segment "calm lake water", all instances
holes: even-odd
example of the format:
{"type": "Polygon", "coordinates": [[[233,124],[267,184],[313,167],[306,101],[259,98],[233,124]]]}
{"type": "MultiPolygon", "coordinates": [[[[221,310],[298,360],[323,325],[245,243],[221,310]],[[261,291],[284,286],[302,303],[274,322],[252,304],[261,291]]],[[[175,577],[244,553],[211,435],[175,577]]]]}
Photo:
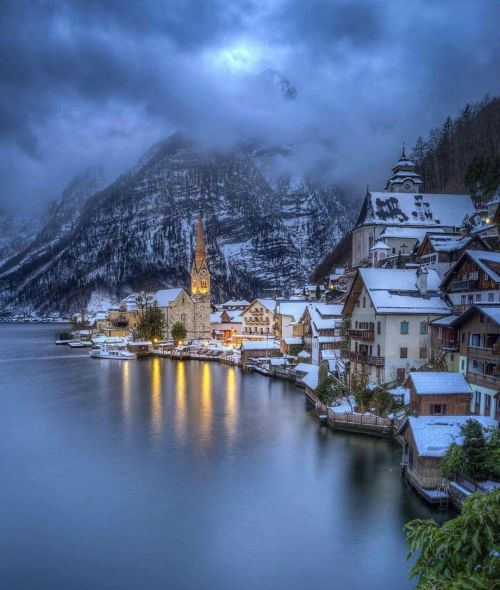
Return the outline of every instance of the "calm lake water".
{"type": "Polygon", "coordinates": [[[173,361],[155,358],[128,362],[90,359],[86,351],[53,345],[58,326],[0,325],[0,587],[10,590],[191,589],[306,589],[315,587],[382,590],[410,588],[403,524],[411,518],[435,516],[404,484],[399,471],[400,450],[386,441],[329,431],[308,413],[303,391],[291,384],[214,363],[173,361]]]}

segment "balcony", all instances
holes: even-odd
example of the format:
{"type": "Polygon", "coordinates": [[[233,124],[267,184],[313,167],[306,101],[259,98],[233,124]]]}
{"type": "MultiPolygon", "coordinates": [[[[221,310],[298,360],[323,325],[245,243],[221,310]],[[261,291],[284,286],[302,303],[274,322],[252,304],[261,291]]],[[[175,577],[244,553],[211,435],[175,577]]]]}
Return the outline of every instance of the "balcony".
{"type": "Polygon", "coordinates": [[[478,289],[479,285],[479,279],[474,279],[470,280],[455,281],[450,283],[450,291],[454,292],[461,291],[465,291],[478,289]]]}
{"type": "Polygon", "coordinates": [[[366,329],[349,329],[349,335],[351,339],[362,341],[373,342],[374,338],[374,330],[366,329]]]}
{"type": "Polygon", "coordinates": [[[464,304],[454,305],[452,308],[452,314],[457,316],[460,315],[474,304],[472,303],[466,303],[464,304]]]}
{"type": "Polygon", "coordinates": [[[492,357],[500,356],[500,349],[498,341],[493,347],[484,347],[468,346],[468,356],[472,359],[480,359],[488,361],[497,360],[497,359],[492,357]]]}
{"type": "Polygon", "coordinates": [[[458,352],[459,350],[459,343],[457,342],[450,341],[448,342],[443,342],[442,347],[443,351],[448,352],[458,352]]]}
{"type": "Polygon", "coordinates": [[[355,362],[376,366],[385,366],[385,357],[380,357],[358,353],[351,351],[342,351],[341,356],[355,362]]]}
{"type": "Polygon", "coordinates": [[[479,373],[468,371],[467,374],[467,379],[469,383],[483,386],[493,388],[498,388],[500,385],[500,375],[479,373]]]}

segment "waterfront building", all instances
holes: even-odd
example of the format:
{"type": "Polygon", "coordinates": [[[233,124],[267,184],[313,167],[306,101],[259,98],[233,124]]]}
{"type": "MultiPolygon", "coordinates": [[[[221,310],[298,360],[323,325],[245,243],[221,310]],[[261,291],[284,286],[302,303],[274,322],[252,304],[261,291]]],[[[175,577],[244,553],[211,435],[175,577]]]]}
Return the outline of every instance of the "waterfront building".
{"type": "Polygon", "coordinates": [[[268,340],[259,340],[255,341],[253,340],[243,341],[241,344],[241,361],[243,366],[247,365],[250,359],[277,357],[281,356],[280,345],[275,341],[270,339],[268,340]]]}
{"type": "Polygon", "coordinates": [[[303,340],[301,336],[297,336],[294,329],[300,320],[305,310],[309,303],[308,301],[286,300],[277,300],[274,315],[274,325],[276,338],[283,345],[287,346],[292,344],[301,344],[303,340]]]}
{"type": "Polygon", "coordinates": [[[415,163],[409,160],[404,151],[393,169],[393,174],[387,182],[384,192],[373,192],[368,189],[352,235],[352,266],[357,267],[370,264],[370,251],[384,232],[387,239],[395,229],[405,228],[404,235],[392,238],[400,241],[400,245],[388,246],[395,249],[394,256],[403,248],[403,242],[408,250],[420,234],[410,235],[412,230],[417,229],[430,231],[441,230],[449,232],[457,232],[466,217],[472,218],[475,214],[474,203],[469,195],[436,194],[419,193],[423,182],[417,172],[415,163]]]}
{"type": "Polygon", "coordinates": [[[343,352],[344,358],[350,362],[349,375],[356,371],[364,371],[372,382],[382,383],[396,381],[401,383],[409,371],[420,367],[427,362],[430,342],[428,326],[431,321],[449,313],[449,306],[439,295],[438,290],[440,279],[435,270],[417,269],[389,269],[359,268],[348,293],[343,313],[351,319],[350,336],[350,349],[343,352]]]}
{"type": "Polygon", "coordinates": [[[469,415],[472,396],[472,389],[462,373],[436,372],[421,372],[411,372],[405,382],[405,386],[410,390],[409,411],[412,416],[462,416],[469,415]]]}
{"type": "Polygon", "coordinates": [[[343,305],[329,304],[319,302],[315,302],[307,306],[304,311],[300,320],[303,327],[303,336],[306,349],[311,352],[312,360],[312,364],[319,365],[321,360],[321,351],[341,348],[342,338],[340,333],[343,321],[342,315],[343,311],[343,305]]]}
{"type": "Polygon", "coordinates": [[[241,313],[243,320],[242,326],[244,335],[251,335],[265,337],[269,337],[274,336],[274,313],[277,302],[273,299],[267,299],[259,298],[252,301],[241,313]]]}
{"type": "Polygon", "coordinates": [[[223,308],[223,309],[212,313],[210,317],[210,323],[212,335],[214,339],[231,342],[234,337],[242,334],[243,328],[243,318],[240,311],[223,308]]]}
{"type": "Polygon", "coordinates": [[[441,290],[445,293],[453,308],[453,314],[458,315],[474,304],[491,304],[500,302],[500,253],[480,250],[465,250],[452,268],[446,274],[441,284],[441,290]]]}

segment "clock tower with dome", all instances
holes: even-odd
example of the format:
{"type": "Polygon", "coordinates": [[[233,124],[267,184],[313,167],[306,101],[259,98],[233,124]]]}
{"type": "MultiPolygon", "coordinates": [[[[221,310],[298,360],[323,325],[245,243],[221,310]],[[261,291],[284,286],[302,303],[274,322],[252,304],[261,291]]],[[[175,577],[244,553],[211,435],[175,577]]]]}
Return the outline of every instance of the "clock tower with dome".
{"type": "Polygon", "coordinates": [[[416,164],[406,157],[404,144],[401,157],[392,169],[393,174],[386,183],[385,190],[389,192],[395,192],[416,193],[420,192],[423,182],[420,176],[416,171],[416,164]]]}

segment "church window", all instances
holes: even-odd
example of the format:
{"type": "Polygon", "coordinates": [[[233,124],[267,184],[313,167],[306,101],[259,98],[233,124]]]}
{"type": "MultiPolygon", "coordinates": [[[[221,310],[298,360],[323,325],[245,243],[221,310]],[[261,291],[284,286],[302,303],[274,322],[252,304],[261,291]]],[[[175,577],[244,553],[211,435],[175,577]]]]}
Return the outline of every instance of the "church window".
{"type": "Polygon", "coordinates": [[[183,312],[183,314],[181,314],[181,322],[184,326],[186,322],[186,316],[183,312]]]}

